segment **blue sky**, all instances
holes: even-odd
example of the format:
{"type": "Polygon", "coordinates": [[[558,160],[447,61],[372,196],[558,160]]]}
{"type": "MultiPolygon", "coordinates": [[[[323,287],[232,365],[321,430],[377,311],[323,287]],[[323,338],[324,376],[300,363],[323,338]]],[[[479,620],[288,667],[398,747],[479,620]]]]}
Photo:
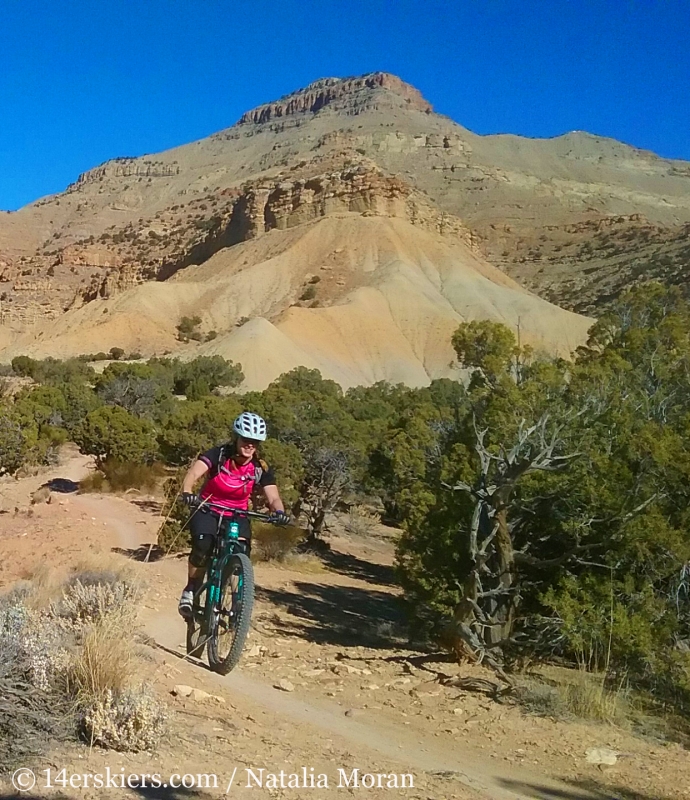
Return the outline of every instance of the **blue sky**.
{"type": "Polygon", "coordinates": [[[669,157],[690,159],[690,2],[683,0],[309,0],[0,0],[0,209],[14,209],[45,194],[63,190],[81,172],[112,157],[150,153],[197,139],[231,125],[246,109],[281,96],[320,77],[354,75],[379,70],[394,72],[419,88],[436,109],[478,133],[510,132],[543,138],[578,129],[613,137],[669,157]]]}

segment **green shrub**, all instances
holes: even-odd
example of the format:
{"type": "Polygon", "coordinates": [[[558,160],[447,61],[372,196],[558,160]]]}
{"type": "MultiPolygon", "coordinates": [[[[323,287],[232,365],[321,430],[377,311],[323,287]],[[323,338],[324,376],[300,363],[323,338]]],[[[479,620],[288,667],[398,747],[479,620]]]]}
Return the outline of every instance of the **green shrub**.
{"type": "Polygon", "coordinates": [[[165,474],[165,469],[161,464],[153,463],[153,464],[122,462],[115,459],[108,459],[99,465],[98,469],[81,481],[79,491],[83,493],[96,492],[122,492],[132,489],[143,490],[151,492],[158,486],[165,474]]]}
{"type": "Polygon", "coordinates": [[[169,464],[180,466],[189,464],[198,454],[232,437],[232,424],[237,415],[243,410],[241,400],[233,396],[224,398],[209,396],[201,400],[179,402],[163,422],[159,429],[158,438],[160,450],[164,461],[169,464]]]}
{"type": "Polygon", "coordinates": [[[210,394],[211,392],[210,386],[206,380],[202,378],[195,378],[187,385],[186,394],[187,399],[191,401],[200,400],[210,394]]]}
{"type": "Polygon", "coordinates": [[[29,443],[25,431],[19,421],[9,414],[9,410],[0,407],[0,475],[7,473],[12,473],[19,469],[27,460],[29,453],[29,443]]]}
{"type": "Polygon", "coordinates": [[[187,317],[189,316],[183,316],[177,326],[178,336],[178,340],[185,342],[191,339],[201,340],[202,335],[198,329],[201,323],[201,318],[198,316],[187,317]]]}
{"type": "Polygon", "coordinates": [[[204,381],[211,392],[220,386],[235,387],[239,385],[244,378],[240,365],[227,360],[218,354],[213,356],[201,356],[186,362],[175,361],[171,363],[174,379],[174,391],[178,394],[187,395],[190,384],[195,381],[204,381]]]}
{"type": "Polygon", "coordinates": [[[93,369],[81,360],[77,358],[69,359],[65,361],[49,358],[39,361],[26,356],[18,356],[13,359],[12,366],[15,374],[24,377],[30,377],[38,383],[58,384],[75,382],[84,383],[93,380],[95,373],[93,369]]]}
{"type": "Polygon", "coordinates": [[[88,414],[82,424],[74,430],[74,439],[83,453],[95,456],[100,464],[111,459],[123,462],[152,463],[157,454],[156,430],[152,423],[134,416],[119,406],[108,406],[96,409],[88,414]]]}

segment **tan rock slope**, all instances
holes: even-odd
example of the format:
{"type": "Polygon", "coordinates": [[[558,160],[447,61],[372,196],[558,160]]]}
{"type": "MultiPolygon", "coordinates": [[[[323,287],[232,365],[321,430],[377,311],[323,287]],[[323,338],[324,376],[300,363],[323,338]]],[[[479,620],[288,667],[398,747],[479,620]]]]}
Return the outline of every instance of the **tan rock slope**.
{"type": "Polygon", "coordinates": [[[219,353],[243,364],[247,388],[263,388],[278,375],[299,365],[317,368],[346,387],[383,380],[424,386],[431,378],[457,375],[450,338],[460,321],[479,318],[500,320],[518,331],[523,341],[566,356],[584,337],[589,321],[532,296],[477,255],[458,236],[444,237],[396,217],[338,213],[282,231],[274,229],[255,239],[219,251],[204,264],[181,270],[166,282],[148,282],[106,299],[97,299],[16,340],[2,355],[7,359],[19,354],[65,356],[117,346],[147,354],[176,349],[175,326],[182,316],[200,315],[203,331],[216,330],[220,335],[210,343],[182,350],[182,355],[219,353]]]}

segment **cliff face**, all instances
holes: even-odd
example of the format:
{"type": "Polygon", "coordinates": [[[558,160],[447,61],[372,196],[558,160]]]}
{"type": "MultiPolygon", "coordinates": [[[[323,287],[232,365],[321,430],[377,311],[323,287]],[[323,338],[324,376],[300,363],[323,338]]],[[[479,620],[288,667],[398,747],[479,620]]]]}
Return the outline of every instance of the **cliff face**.
{"type": "Polygon", "coordinates": [[[472,245],[472,234],[458,218],[440,211],[422,194],[398,177],[389,175],[368,164],[332,172],[302,180],[277,182],[250,187],[236,204],[231,224],[240,240],[254,237],[273,229],[283,230],[334,214],[354,213],[404,219],[427,230],[459,237],[467,244],[472,245]]]}
{"type": "Polygon", "coordinates": [[[218,216],[214,225],[201,241],[196,241],[173,258],[163,259],[155,266],[138,266],[128,260],[100,264],[115,267],[106,273],[92,278],[89,284],[79,290],[72,305],[79,305],[99,297],[109,297],[146,280],[165,280],[190,265],[204,263],[221,249],[258,237],[274,229],[284,230],[330,216],[352,214],[402,219],[426,230],[455,238],[476,250],[476,238],[460,219],[440,211],[420,192],[398,177],[388,175],[369,163],[295,180],[261,181],[247,184],[233,202],[228,213],[218,216]]]}
{"type": "Polygon", "coordinates": [[[78,177],[76,181],[68,186],[67,191],[75,191],[86,185],[96,183],[106,178],[116,178],[139,177],[143,178],[166,177],[171,177],[180,173],[180,166],[174,162],[171,164],[145,158],[116,158],[83,173],[78,177]]]}
{"type": "Polygon", "coordinates": [[[396,76],[387,73],[379,72],[359,77],[342,79],[329,78],[316,81],[305,88],[286,96],[275,102],[262,105],[244,114],[239,120],[238,125],[250,123],[261,124],[280,118],[302,113],[314,113],[326,106],[333,105],[346,112],[355,113],[364,108],[370,108],[377,102],[368,90],[375,89],[386,89],[408,107],[430,114],[434,109],[423,97],[419,91],[396,76]]]}

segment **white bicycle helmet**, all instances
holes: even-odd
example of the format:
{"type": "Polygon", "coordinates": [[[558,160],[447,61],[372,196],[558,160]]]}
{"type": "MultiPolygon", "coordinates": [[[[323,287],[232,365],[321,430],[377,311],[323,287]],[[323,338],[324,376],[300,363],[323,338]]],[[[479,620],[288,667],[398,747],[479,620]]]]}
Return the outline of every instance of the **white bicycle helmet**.
{"type": "Polygon", "coordinates": [[[246,411],[240,414],[233,423],[233,430],[238,434],[246,438],[261,441],[265,441],[267,437],[267,429],[265,420],[257,414],[246,411]]]}

